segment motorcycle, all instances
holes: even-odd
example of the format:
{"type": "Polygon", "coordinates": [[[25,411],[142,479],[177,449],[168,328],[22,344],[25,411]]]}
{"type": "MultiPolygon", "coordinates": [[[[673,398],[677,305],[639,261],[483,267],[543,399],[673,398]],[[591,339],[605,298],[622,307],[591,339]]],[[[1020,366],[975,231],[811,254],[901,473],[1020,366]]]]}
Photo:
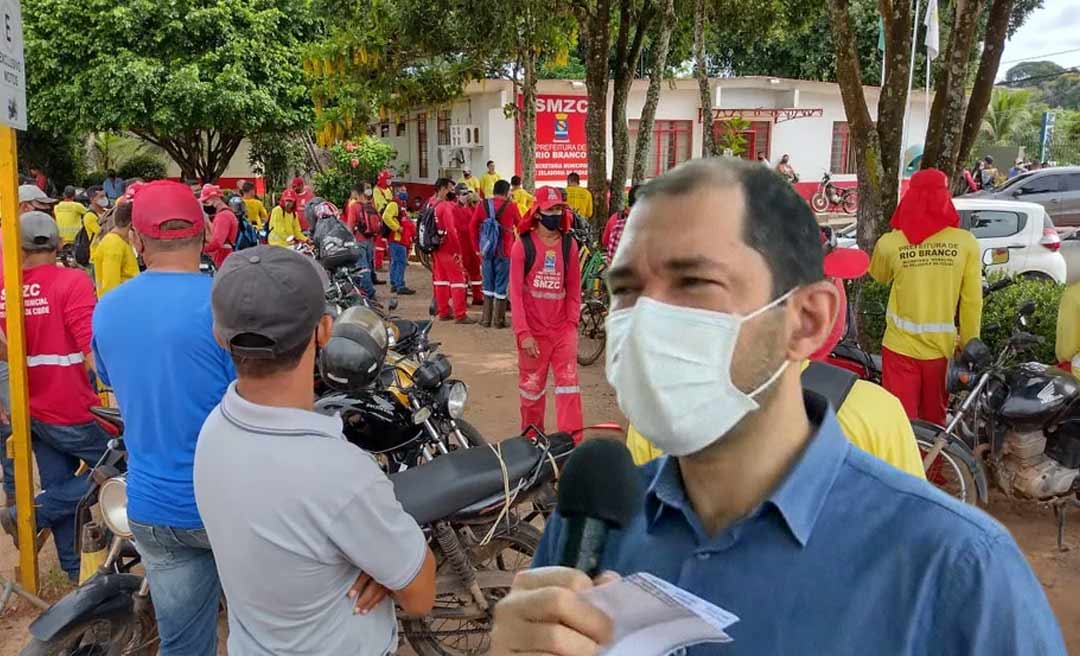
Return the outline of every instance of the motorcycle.
{"type": "Polygon", "coordinates": [[[813,210],[817,213],[821,213],[839,208],[846,214],[854,214],[857,210],[858,205],[857,196],[857,191],[854,187],[844,188],[837,187],[831,180],[831,173],[825,171],[817,189],[812,196],[810,203],[813,210]]]}
{"type": "MultiPolygon", "coordinates": [[[[427,617],[400,617],[402,632],[417,653],[423,656],[450,653],[482,654],[487,652],[494,604],[508,592],[516,572],[529,566],[539,543],[540,531],[516,514],[519,507],[547,489],[575,445],[570,434],[561,434],[512,437],[494,448],[462,450],[390,477],[398,500],[422,528],[437,562],[436,606],[427,617]]],[[[133,568],[140,562],[128,523],[123,438],[115,438],[91,475],[93,483],[76,516],[78,534],[90,536],[103,530],[110,536],[108,553],[89,579],[41,614],[29,627],[32,638],[20,653],[24,656],[50,656],[104,653],[149,656],[158,652],[158,638],[148,581],[133,568]],[[96,525],[90,507],[96,506],[105,528],[96,525]]],[[[114,410],[94,409],[96,414],[122,430],[122,421],[114,410]]]]}

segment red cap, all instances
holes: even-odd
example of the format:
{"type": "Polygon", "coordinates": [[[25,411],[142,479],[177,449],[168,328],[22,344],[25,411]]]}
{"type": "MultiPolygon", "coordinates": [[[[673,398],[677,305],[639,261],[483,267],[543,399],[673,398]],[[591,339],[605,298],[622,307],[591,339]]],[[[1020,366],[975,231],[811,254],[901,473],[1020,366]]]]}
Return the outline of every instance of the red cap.
{"type": "Polygon", "coordinates": [[[551,186],[546,186],[538,189],[536,195],[536,200],[540,211],[546,211],[561,206],[565,207],[566,203],[563,198],[562,193],[558,188],[551,186]]]}
{"type": "Polygon", "coordinates": [[[294,178],[291,182],[290,186],[294,188],[299,186],[299,187],[303,188],[305,184],[303,178],[298,176],[294,178]]]}
{"type": "Polygon", "coordinates": [[[160,180],[144,184],[137,192],[133,199],[132,223],[136,231],[140,234],[153,239],[186,239],[205,232],[205,219],[200,203],[193,195],[189,186],[171,180],[160,180]],[[187,228],[162,231],[162,224],[173,220],[189,222],[191,226],[187,228]]]}
{"type": "Polygon", "coordinates": [[[209,200],[216,198],[222,198],[223,196],[220,186],[209,184],[205,184],[202,188],[199,199],[200,203],[204,203],[209,200]]]}

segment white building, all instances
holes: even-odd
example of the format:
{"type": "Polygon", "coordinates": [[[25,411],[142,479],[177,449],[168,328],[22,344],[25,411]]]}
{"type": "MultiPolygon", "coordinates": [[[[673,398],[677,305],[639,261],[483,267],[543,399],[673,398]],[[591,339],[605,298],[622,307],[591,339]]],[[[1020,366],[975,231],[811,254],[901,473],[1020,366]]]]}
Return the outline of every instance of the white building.
{"type": "MultiPolygon", "coordinates": [[[[847,121],[838,85],[830,83],[761,77],[711,79],[716,130],[729,117],[740,116],[751,123],[744,135],[747,159],[763,156],[774,164],[786,153],[801,177],[800,191],[810,194],[825,171],[830,171],[837,182],[852,182],[855,170],[847,135],[847,121]]],[[[409,111],[377,125],[376,134],[397,148],[397,177],[414,187],[426,187],[442,175],[458,178],[463,168],[469,168],[479,177],[490,159],[505,179],[521,172],[517,156],[517,121],[503,109],[515,103],[513,84],[507,80],[484,80],[469,84],[461,97],[444,108],[409,111]]],[[[584,180],[587,176],[584,117],[588,105],[584,83],[577,80],[541,80],[538,85],[537,142],[537,184],[565,184],[567,172],[577,171],[584,180]]],[[[664,81],[656,113],[648,176],[655,176],[685,160],[702,155],[702,122],[699,109],[699,90],[695,79],[664,81]]],[[[922,144],[927,126],[924,92],[912,91],[905,153],[922,144]]],[[[635,80],[627,102],[632,144],[637,138],[636,124],[645,100],[648,80],[635,80]]],[[[876,118],[879,87],[864,87],[872,118],[876,118]]],[[[609,175],[611,163],[610,121],[607,136],[609,175]]]]}

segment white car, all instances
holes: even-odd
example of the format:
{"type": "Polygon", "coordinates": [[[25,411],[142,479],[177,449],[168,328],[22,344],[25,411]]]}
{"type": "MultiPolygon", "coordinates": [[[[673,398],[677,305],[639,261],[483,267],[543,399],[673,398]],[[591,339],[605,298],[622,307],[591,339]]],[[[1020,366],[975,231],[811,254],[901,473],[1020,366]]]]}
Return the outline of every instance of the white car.
{"type": "MultiPolygon", "coordinates": [[[[970,231],[975,235],[982,250],[1008,250],[1008,262],[987,267],[988,272],[1001,271],[1007,274],[1052,281],[1061,284],[1066,283],[1066,262],[1060,251],[1061,240],[1051,219],[1041,204],[1008,200],[959,197],[952,200],[961,218],[961,227],[970,231]]],[[[856,246],[854,223],[838,232],[838,245],[845,247],[856,246]]]]}

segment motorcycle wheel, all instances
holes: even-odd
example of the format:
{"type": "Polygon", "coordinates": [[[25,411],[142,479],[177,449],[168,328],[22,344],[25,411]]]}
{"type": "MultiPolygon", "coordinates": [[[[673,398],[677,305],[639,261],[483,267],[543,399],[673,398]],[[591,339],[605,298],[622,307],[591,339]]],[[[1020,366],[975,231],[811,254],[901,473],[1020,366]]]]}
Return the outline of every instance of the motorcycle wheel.
{"type": "MultiPolygon", "coordinates": [[[[977,505],[978,495],[974,476],[963,460],[953,453],[954,445],[947,445],[941,451],[937,459],[925,472],[927,480],[948,494],[967,504],[977,505]]],[[[933,448],[934,435],[923,435],[916,427],[916,439],[922,458],[933,448]]]]}
{"type": "Polygon", "coordinates": [[[456,422],[458,428],[466,439],[470,442],[470,446],[475,447],[489,444],[489,442],[477,428],[467,421],[459,418],[456,422]]]}
{"type": "MultiPolygon", "coordinates": [[[[465,595],[436,593],[435,607],[430,615],[422,618],[402,618],[402,633],[418,656],[478,656],[489,653],[494,604],[509,593],[509,586],[487,587],[480,585],[491,604],[487,612],[477,618],[463,615],[464,607],[473,604],[471,596],[465,595]]],[[[537,528],[519,520],[511,530],[498,536],[486,547],[477,547],[468,555],[479,572],[486,570],[513,572],[528,568],[539,544],[541,533],[537,528]]],[[[453,576],[451,564],[439,553],[437,576],[453,576]]]]}
{"type": "Polygon", "coordinates": [[[138,619],[128,612],[122,614],[105,617],[93,617],[69,627],[48,641],[41,641],[33,637],[20,652],[20,656],[79,656],[85,654],[105,656],[151,656],[158,653],[158,640],[152,617],[145,629],[149,629],[152,634],[151,638],[140,645],[130,644],[134,637],[138,619]]]}
{"type": "Polygon", "coordinates": [[[813,210],[818,213],[823,213],[829,208],[829,201],[823,192],[819,190],[815,192],[811,198],[810,204],[813,210]]]}
{"type": "Polygon", "coordinates": [[[423,252],[418,247],[415,252],[416,252],[419,261],[428,271],[432,271],[432,258],[431,254],[423,252]]]}
{"type": "Polygon", "coordinates": [[[848,214],[855,214],[858,206],[858,201],[857,192],[853,189],[852,189],[845,192],[842,197],[841,204],[843,211],[848,214]]]}
{"type": "Polygon", "coordinates": [[[596,362],[604,352],[606,344],[606,329],[605,322],[607,309],[604,297],[607,293],[600,293],[594,298],[587,299],[582,303],[578,329],[577,361],[580,366],[588,366],[596,362]]]}

